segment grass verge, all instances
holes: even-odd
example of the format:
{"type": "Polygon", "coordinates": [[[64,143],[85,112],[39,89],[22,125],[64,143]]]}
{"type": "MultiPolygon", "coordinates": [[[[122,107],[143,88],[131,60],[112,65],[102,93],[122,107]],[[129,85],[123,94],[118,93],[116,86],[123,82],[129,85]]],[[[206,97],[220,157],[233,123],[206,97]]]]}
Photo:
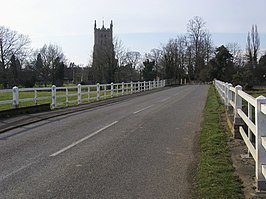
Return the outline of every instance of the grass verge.
{"type": "Polygon", "coordinates": [[[239,177],[234,174],[234,166],[233,168],[230,152],[227,143],[228,136],[225,132],[224,124],[222,122],[224,111],[224,106],[219,103],[217,94],[213,85],[209,89],[208,98],[204,114],[204,118],[200,140],[200,147],[201,153],[200,160],[197,177],[197,190],[199,198],[210,199],[240,199],[245,197],[242,190],[243,185],[239,177]]]}

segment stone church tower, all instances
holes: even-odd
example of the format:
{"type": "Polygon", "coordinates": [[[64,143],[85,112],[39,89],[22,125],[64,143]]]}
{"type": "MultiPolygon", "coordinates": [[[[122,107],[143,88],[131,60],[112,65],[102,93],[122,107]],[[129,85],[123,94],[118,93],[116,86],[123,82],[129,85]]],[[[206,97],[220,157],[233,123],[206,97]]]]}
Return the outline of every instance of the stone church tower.
{"type": "Polygon", "coordinates": [[[105,29],[104,25],[104,21],[101,28],[97,28],[97,25],[95,20],[94,29],[94,39],[93,58],[93,62],[92,66],[93,70],[93,76],[94,82],[103,83],[107,83],[114,82],[115,80],[115,74],[117,66],[117,62],[115,59],[115,55],[113,41],[113,24],[111,20],[110,27],[105,29]]]}

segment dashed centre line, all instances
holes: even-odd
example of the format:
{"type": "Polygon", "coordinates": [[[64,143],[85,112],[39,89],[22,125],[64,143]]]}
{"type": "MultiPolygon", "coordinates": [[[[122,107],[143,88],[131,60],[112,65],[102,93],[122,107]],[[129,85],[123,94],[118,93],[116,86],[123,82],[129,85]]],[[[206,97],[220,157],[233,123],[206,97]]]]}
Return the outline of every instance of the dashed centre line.
{"type": "Polygon", "coordinates": [[[166,98],[160,101],[162,103],[168,100],[169,99],[171,98],[169,97],[166,98]]]}
{"type": "Polygon", "coordinates": [[[112,126],[118,122],[119,121],[116,121],[100,129],[85,137],[77,141],[62,149],[57,152],[54,153],[50,155],[50,157],[54,157],[66,151],[79,144],[92,137],[104,130],[112,126]]]}
{"type": "Polygon", "coordinates": [[[136,114],[143,111],[152,107],[154,105],[149,105],[151,106],[148,106],[137,111],[133,112],[133,114],[136,114]]]}

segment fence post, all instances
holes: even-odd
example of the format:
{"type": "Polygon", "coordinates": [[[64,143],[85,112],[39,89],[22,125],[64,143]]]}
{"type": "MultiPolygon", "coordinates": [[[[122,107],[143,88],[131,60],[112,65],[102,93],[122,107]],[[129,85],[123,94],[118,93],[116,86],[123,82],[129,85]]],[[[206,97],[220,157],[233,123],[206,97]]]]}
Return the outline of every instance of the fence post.
{"type": "Polygon", "coordinates": [[[34,91],[34,100],[36,106],[37,104],[37,100],[38,96],[36,88],[34,91]]]}
{"type": "MultiPolygon", "coordinates": [[[[227,92],[227,98],[228,102],[226,103],[228,103],[226,107],[226,110],[228,115],[232,115],[234,108],[230,103],[230,101],[234,100],[233,99],[232,92],[230,89],[232,86],[232,84],[230,83],[228,83],[227,92]]],[[[219,90],[219,86],[218,88],[216,84],[216,90],[220,91],[219,90]]]]}
{"type": "Polygon", "coordinates": [[[151,81],[149,81],[149,90],[151,90],[151,81]]]}
{"type": "Polygon", "coordinates": [[[78,89],[77,88],[78,91],[78,104],[82,103],[81,102],[81,84],[79,84],[77,85],[78,89]]]}
{"type": "Polygon", "coordinates": [[[133,94],[133,84],[132,80],[130,84],[131,86],[131,94],[133,94]]]}
{"type": "Polygon", "coordinates": [[[258,190],[261,190],[265,191],[266,189],[266,181],[265,177],[262,172],[262,166],[265,165],[266,165],[266,155],[265,157],[266,150],[263,145],[262,142],[262,137],[266,137],[266,117],[261,111],[261,106],[262,104],[266,104],[266,99],[264,96],[260,96],[256,98],[255,107],[255,114],[256,134],[256,157],[255,162],[256,160],[256,176],[257,186],[258,190]]]}
{"type": "Polygon", "coordinates": [[[96,98],[98,102],[100,98],[100,85],[101,84],[97,83],[97,95],[96,98]]]}
{"type": "Polygon", "coordinates": [[[257,186],[258,190],[266,190],[266,181],[265,177],[262,173],[262,165],[266,165],[266,150],[262,144],[262,137],[266,137],[266,117],[261,111],[261,106],[262,104],[266,104],[266,99],[264,96],[260,96],[256,98],[255,111],[256,134],[256,160],[255,158],[256,166],[256,176],[257,186]]]}
{"type": "Polygon", "coordinates": [[[138,81],[138,92],[140,92],[140,81],[138,81]]]}
{"type": "MultiPolygon", "coordinates": [[[[253,121],[253,109],[252,111],[253,107],[249,102],[248,104],[248,115],[247,115],[250,121],[253,121]]],[[[253,132],[252,132],[250,128],[248,126],[248,138],[250,142],[252,142],[253,132]]],[[[247,156],[250,157],[252,157],[250,151],[248,150],[247,156]]],[[[255,135],[257,133],[255,132],[254,132],[255,135]]]]}
{"type": "Polygon", "coordinates": [[[146,91],[146,81],[144,81],[144,91],[146,91]]]}
{"type": "Polygon", "coordinates": [[[16,108],[20,107],[19,106],[19,91],[18,87],[15,86],[15,88],[14,86],[12,90],[13,94],[13,106],[16,108]]]}
{"type": "Polygon", "coordinates": [[[114,89],[114,85],[112,81],[111,86],[111,97],[113,97],[114,89]]]}
{"type": "Polygon", "coordinates": [[[220,95],[223,101],[223,91],[222,93],[223,89],[223,84],[221,83],[219,83],[219,87],[220,95]]]}
{"type": "Polygon", "coordinates": [[[52,109],[55,109],[56,107],[56,87],[54,84],[51,89],[52,91],[52,109]]]}
{"type": "Polygon", "coordinates": [[[88,102],[90,102],[90,86],[88,86],[88,102]]]}
{"type": "Polygon", "coordinates": [[[234,138],[241,138],[240,132],[239,131],[239,127],[243,125],[242,119],[241,118],[237,112],[238,109],[241,109],[242,111],[242,99],[239,95],[238,92],[243,88],[239,85],[235,87],[235,99],[234,116],[234,130],[233,134],[234,138]]]}
{"type": "Polygon", "coordinates": [[[228,84],[226,81],[225,86],[225,106],[228,107],[228,84]]]}
{"type": "Polygon", "coordinates": [[[68,96],[69,94],[67,86],[66,89],[66,97],[65,106],[68,106],[69,102],[69,97],[68,96]]]}
{"type": "Polygon", "coordinates": [[[107,97],[107,85],[105,85],[104,88],[104,99],[108,98],[107,97]]]}
{"type": "MultiPolygon", "coordinates": [[[[163,85],[165,88],[166,84],[166,80],[163,80],[163,85]]],[[[185,80],[186,80],[186,79],[185,78],[185,80]]],[[[185,84],[186,84],[186,83],[185,82],[185,84]]]]}
{"type": "Polygon", "coordinates": [[[226,95],[225,90],[225,83],[223,81],[222,86],[222,92],[223,102],[225,105],[225,97],[226,99],[225,93],[226,95]]]}
{"type": "Polygon", "coordinates": [[[122,95],[124,95],[124,82],[122,82],[122,95]]]}
{"type": "Polygon", "coordinates": [[[232,86],[232,85],[230,82],[228,85],[228,103],[227,110],[230,110],[231,104],[230,106],[230,102],[232,99],[232,93],[230,89],[232,86]]]}

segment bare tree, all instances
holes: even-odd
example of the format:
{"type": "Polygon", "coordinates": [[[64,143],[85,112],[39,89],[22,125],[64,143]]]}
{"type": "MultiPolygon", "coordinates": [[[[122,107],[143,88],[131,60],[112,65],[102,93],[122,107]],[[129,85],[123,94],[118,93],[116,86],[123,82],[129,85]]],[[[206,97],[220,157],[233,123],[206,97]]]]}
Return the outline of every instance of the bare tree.
{"type": "Polygon", "coordinates": [[[178,58],[178,52],[177,43],[177,39],[170,39],[168,43],[163,47],[163,60],[162,62],[164,66],[165,70],[165,75],[167,79],[172,79],[176,80],[177,78],[178,62],[177,64],[178,58]]]}
{"type": "Polygon", "coordinates": [[[155,48],[151,50],[150,53],[145,54],[145,60],[150,60],[154,61],[154,67],[155,75],[158,77],[156,78],[160,77],[162,80],[163,76],[163,68],[161,64],[160,66],[160,60],[162,59],[163,51],[161,49],[157,49],[155,48]]]}
{"type": "Polygon", "coordinates": [[[232,60],[236,68],[237,67],[242,67],[243,65],[243,53],[241,49],[241,48],[238,43],[228,43],[226,46],[226,47],[229,51],[231,55],[232,53],[233,59],[234,60],[232,60]]]}
{"type": "Polygon", "coordinates": [[[192,63],[192,72],[194,73],[189,75],[191,76],[195,76],[193,77],[197,79],[201,70],[209,59],[212,52],[212,45],[211,36],[208,32],[206,28],[206,24],[201,17],[196,16],[192,19],[191,19],[187,25],[187,29],[188,35],[190,42],[190,52],[192,56],[191,65],[192,63]]]}
{"type": "Polygon", "coordinates": [[[115,57],[117,61],[118,67],[119,67],[124,64],[124,60],[126,52],[126,50],[123,43],[118,37],[114,37],[113,41],[114,45],[115,57]]]}
{"type": "Polygon", "coordinates": [[[178,55],[178,68],[179,78],[183,78],[188,71],[188,67],[187,69],[188,64],[187,57],[186,58],[188,47],[188,40],[187,36],[183,35],[181,35],[177,37],[177,41],[178,55]]]}
{"type": "Polygon", "coordinates": [[[7,85],[6,68],[7,68],[10,62],[12,55],[13,55],[18,59],[21,61],[25,58],[28,52],[29,48],[30,41],[29,37],[22,34],[17,33],[17,32],[3,26],[0,26],[0,73],[1,71],[0,83],[3,83],[5,88],[7,85]]]}
{"type": "Polygon", "coordinates": [[[134,51],[128,51],[130,52],[126,52],[125,59],[126,63],[131,65],[133,69],[136,69],[137,64],[141,61],[141,56],[140,52],[134,51]]]}
{"type": "Polygon", "coordinates": [[[124,64],[125,63],[126,51],[123,43],[118,37],[114,37],[113,41],[114,45],[115,58],[117,62],[117,65],[116,78],[115,78],[117,82],[120,82],[121,80],[121,68],[124,64]]]}
{"type": "Polygon", "coordinates": [[[251,36],[252,41],[253,53],[253,60],[254,64],[257,64],[258,55],[260,47],[260,39],[257,28],[257,25],[253,25],[252,27],[251,36]]]}
{"type": "Polygon", "coordinates": [[[208,63],[212,57],[212,54],[213,56],[215,50],[213,46],[213,43],[211,34],[208,32],[207,31],[204,39],[204,44],[203,42],[204,47],[203,51],[205,63],[207,65],[208,63]]]}
{"type": "Polygon", "coordinates": [[[125,65],[127,65],[131,67],[131,81],[134,79],[132,79],[133,77],[133,71],[136,70],[138,65],[141,61],[141,56],[140,52],[134,51],[128,51],[130,52],[126,52],[125,57],[125,65]]]}
{"type": "Polygon", "coordinates": [[[55,81],[55,75],[56,71],[58,66],[59,68],[60,63],[65,63],[66,61],[66,59],[64,54],[62,51],[61,47],[55,44],[49,44],[47,47],[46,43],[43,47],[35,52],[37,58],[37,55],[40,55],[42,60],[43,66],[42,73],[42,77],[45,84],[46,85],[50,80],[53,84],[55,81]]]}
{"type": "Polygon", "coordinates": [[[247,44],[247,48],[246,46],[247,53],[246,55],[248,59],[248,61],[254,68],[257,64],[258,55],[260,46],[260,40],[257,28],[257,27],[256,23],[255,25],[252,25],[251,33],[249,32],[248,31],[247,44]]]}
{"type": "Polygon", "coordinates": [[[171,39],[163,48],[163,55],[161,60],[163,65],[164,65],[166,78],[175,80],[176,84],[180,79],[184,77],[188,69],[187,70],[188,64],[187,54],[188,46],[187,37],[183,35],[179,35],[176,39],[171,39]]]}

